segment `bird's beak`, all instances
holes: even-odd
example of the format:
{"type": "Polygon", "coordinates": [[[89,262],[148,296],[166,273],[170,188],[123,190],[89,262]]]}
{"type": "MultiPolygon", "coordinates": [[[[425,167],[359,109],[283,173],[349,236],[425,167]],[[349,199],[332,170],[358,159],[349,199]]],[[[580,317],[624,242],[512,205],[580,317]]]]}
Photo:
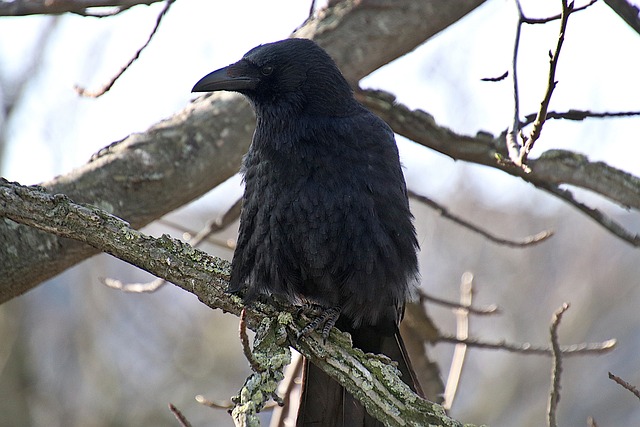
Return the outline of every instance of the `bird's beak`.
{"type": "Polygon", "coordinates": [[[198,81],[193,88],[191,92],[209,92],[222,90],[233,91],[239,91],[255,89],[259,81],[257,77],[252,76],[249,67],[241,61],[236,63],[212,72],[208,74],[198,81]]]}

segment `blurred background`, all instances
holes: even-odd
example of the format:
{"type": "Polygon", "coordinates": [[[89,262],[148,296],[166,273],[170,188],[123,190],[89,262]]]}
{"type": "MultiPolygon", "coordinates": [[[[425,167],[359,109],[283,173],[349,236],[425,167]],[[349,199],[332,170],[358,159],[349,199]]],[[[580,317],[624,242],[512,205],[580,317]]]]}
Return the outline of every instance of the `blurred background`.
{"type": "MultiPolygon", "coordinates": [[[[453,212],[501,236],[516,239],[545,230],[556,231],[553,239],[525,249],[504,248],[452,223],[418,202],[412,201],[421,247],[422,289],[433,295],[457,301],[461,274],[469,271],[475,276],[476,305],[499,304],[502,315],[470,319],[473,337],[547,345],[550,316],[564,301],[572,304],[559,329],[562,344],[618,339],[617,350],[602,356],[579,356],[565,359],[558,419],[560,426],[584,426],[591,415],[601,426],[640,426],[640,405],[635,397],[607,378],[608,370],[640,386],[640,257],[640,253],[570,207],[518,179],[489,168],[455,161],[398,137],[409,189],[437,200],[453,212]]],[[[193,400],[198,393],[218,402],[237,393],[249,371],[237,335],[238,318],[205,308],[194,296],[168,284],[153,294],[127,294],[104,286],[99,278],[110,277],[126,282],[147,282],[154,278],[107,255],[98,255],[0,307],[0,426],[178,426],[166,405],[173,402],[195,426],[233,424],[226,412],[205,407],[193,400]]],[[[296,0],[241,0],[233,2],[194,0],[174,3],[149,47],[107,94],[97,99],[80,98],[72,88],[77,84],[93,90],[111,78],[147,38],[163,5],[138,6],[114,17],[98,19],[77,16],[0,18],[0,176],[31,185],[82,166],[96,150],[178,112],[194,97],[189,90],[205,73],[235,61],[256,44],[285,38],[307,18],[310,3],[296,0]]],[[[510,68],[517,14],[513,0],[491,0],[419,48],[365,78],[360,86],[388,90],[411,108],[421,108],[458,133],[473,135],[480,130],[497,134],[507,128],[514,112],[510,79],[493,84],[480,79],[499,76],[510,68]]],[[[557,75],[559,82],[551,104],[554,110],[640,111],[640,37],[601,1],[588,9],[571,17],[557,75]]],[[[549,358],[470,348],[451,416],[462,421],[499,427],[545,425],[551,363],[549,358]]],[[[639,176],[640,172],[638,131],[640,118],[548,122],[532,156],[551,148],[571,149],[639,176]]],[[[523,28],[519,68],[522,114],[536,112],[547,81],[548,51],[556,46],[557,23],[523,28]]],[[[156,236],[166,232],[178,237],[198,231],[206,222],[227,211],[243,190],[236,176],[217,189],[142,230],[156,236]]],[[[580,200],[603,211],[632,230],[640,230],[640,216],[583,191],[575,191],[580,200]]],[[[224,245],[236,237],[237,223],[210,240],[202,249],[228,259],[233,252],[224,245]]],[[[527,16],[544,17],[560,13],[559,0],[522,0],[527,16]]],[[[429,312],[440,329],[455,333],[455,319],[450,310],[429,305],[429,312]]],[[[428,349],[446,376],[454,346],[441,343],[428,349]]]]}

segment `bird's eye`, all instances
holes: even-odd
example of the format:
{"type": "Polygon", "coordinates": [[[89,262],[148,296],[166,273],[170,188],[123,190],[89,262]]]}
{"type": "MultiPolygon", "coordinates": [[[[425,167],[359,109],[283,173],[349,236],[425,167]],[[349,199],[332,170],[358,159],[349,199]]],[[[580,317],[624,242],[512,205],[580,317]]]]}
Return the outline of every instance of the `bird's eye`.
{"type": "Polygon", "coordinates": [[[262,66],[261,72],[264,76],[268,76],[268,75],[272,74],[273,70],[273,67],[268,65],[263,67],[262,66]]]}

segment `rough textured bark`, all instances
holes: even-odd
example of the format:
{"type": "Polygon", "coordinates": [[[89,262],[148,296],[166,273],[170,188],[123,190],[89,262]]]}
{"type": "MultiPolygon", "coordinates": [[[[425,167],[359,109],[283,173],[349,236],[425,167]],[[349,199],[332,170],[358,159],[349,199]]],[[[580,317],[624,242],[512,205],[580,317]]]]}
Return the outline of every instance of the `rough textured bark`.
{"type": "MultiPolygon", "coordinates": [[[[95,159],[77,170],[43,184],[51,193],[62,193],[79,202],[93,204],[128,221],[137,228],[200,196],[235,173],[250,141],[254,122],[249,106],[239,96],[218,94],[199,98],[181,112],[141,133],[132,135],[102,150],[95,159]]],[[[390,60],[407,53],[481,4],[484,0],[464,0],[454,4],[426,1],[403,0],[394,2],[344,1],[307,22],[295,35],[313,38],[332,54],[348,80],[354,82],[390,60]],[[348,52],[362,52],[347,57],[348,52]]],[[[0,303],[17,296],[97,252],[84,245],[2,220],[0,224],[0,259],[8,260],[0,264],[0,303]]]]}

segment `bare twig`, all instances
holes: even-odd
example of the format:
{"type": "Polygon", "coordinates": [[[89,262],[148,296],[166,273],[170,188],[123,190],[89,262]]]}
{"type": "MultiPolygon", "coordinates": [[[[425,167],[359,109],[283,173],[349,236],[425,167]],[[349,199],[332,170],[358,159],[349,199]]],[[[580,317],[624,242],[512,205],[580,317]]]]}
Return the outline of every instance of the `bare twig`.
{"type": "Polygon", "coordinates": [[[242,199],[238,199],[225,213],[214,220],[206,224],[207,225],[188,241],[190,244],[197,247],[207,238],[212,234],[224,230],[230,225],[239,217],[242,203],[242,199]]]}
{"type": "Polygon", "coordinates": [[[593,219],[603,227],[613,234],[636,247],[640,247],[640,235],[627,230],[621,225],[599,210],[588,206],[576,200],[573,195],[569,190],[562,189],[555,185],[539,184],[537,186],[544,189],[549,192],[564,200],[593,219]]]}
{"type": "Polygon", "coordinates": [[[469,305],[464,305],[429,295],[421,289],[418,289],[418,295],[422,304],[427,301],[443,306],[456,309],[463,309],[467,311],[471,314],[482,315],[491,315],[500,313],[500,309],[495,305],[491,305],[484,308],[479,308],[473,307],[469,305]]]}
{"type": "Polygon", "coordinates": [[[539,109],[537,117],[533,124],[533,128],[521,147],[519,158],[514,162],[519,166],[524,166],[526,162],[527,158],[535,143],[539,138],[544,124],[546,120],[549,105],[554,90],[557,84],[555,77],[556,71],[561,50],[564,41],[569,15],[572,14],[574,2],[568,3],[567,0],[562,0],[562,8],[560,28],[558,39],[555,52],[550,53],[550,61],[547,88],[539,109]]]}
{"type": "Polygon", "coordinates": [[[563,354],[558,341],[558,328],[564,313],[569,309],[569,304],[563,303],[560,309],[555,312],[552,318],[552,323],[550,329],[550,335],[553,359],[551,388],[548,406],[548,427],[557,427],[557,419],[556,415],[558,403],[560,399],[560,382],[562,371],[562,358],[563,354]]]}
{"type": "Polygon", "coordinates": [[[640,399],[640,391],[634,386],[627,382],[621,378],[609,372],[608,375],[609,379],[613,380],[615,382],[620,385],[624,388],[632,393],[639,399],[640,399]]]}
{"type": "Polygon", "coordinates": [[[552,95],[557,83],[555,76],[557,66],[567,27],[569,15],[574,12],[586,9],[598,0],[593,0],[581,7],[575,8],[573,1],[568,4],[567,0],[562,0],[562,11],[560,15],[539,19],[532,19],[525,16],[519,0],[516,0],[519,18],[517,23],[512,60],[512,64],[514,107],[514,114],[512,123],[506,135],[506,145],[510,160],[517,166],[522,168],[526,172],[530,172],[530,167],[526,164],[528,155],[539,138],[544,124],[548,117],[547,113],[552,95]],[[560,18],[560,29],[555,51],[549,52],[550,61],[547,87],[538,112],[533,122],[533,127],[529,135],[525,136],[521,132],[522,126],[519,116],[519,85],[517,75],[517,61],[519,49],[522,24],[541,24],[549,22],[560,18]]]}
{"type": "Polygon", "coordinates": [[[479,79],[482,81],[489,82],[498,82],[503,80],[507,78],[509,74],[509,71],[505,71],[503,74],[497,77],[487,77],[479,79]]]}
{"type": "MultiPolygon", "coordinates": [[[[467,350],[467,345],[463,343],[458,343],[455,347],[445,389],[443,407],[448,410],[451,409],[457,391],[463,368],[467,350]]],[[[463,307],[471,305],[473,293],[473,275],[467,272],[462,275],[460,286],[460,305],[463,307]]],[[[469,335],[469,311],[464,308],[457,308],[456,313],[457,327],[456,334],[456,338],[463,340],[467,339],[469,335]]]]}
{"type": "Polygon", "coordinates": [[[195,400],[199,403],[205,406],[216,409],[221,409],[229,411],[233,409],[234,405],[231,401],[217,402],[212,401],[208,399],[201,395],[196,395],[195,400]]]}
{"type": "MultiPolygon", "coordinates": [[[[544,24],[556,20],[563,18],[561,14],[558,14],[553,16],[544,18],[533,18],[523,17],[523,22],[527,24],[544,24]]],[[[591,0],[590,2],[582,6],[573,8],[572,13],[584,10],[596,3],[599,0],[591,0]]]]}
{"type": "Polygon", "coordinates": [[[247,314],[246,312],[246,308],[243,308],[240,315],[239,326],[239,333],[242,345],[243,352],[253,371],[256,372],[263,372],[264,368],[260,364],[255,358],[253,354],[250,346],[247,332],[246,319],[247,314]]]}
{"type": "MultiPolygon", "coordinates": [[[[546,119],[558,119],[580,121],[590,118],[612,118],[633,117],[640,116],[640,111],[607,112],[593,112],[586,110],[576,110],[572,109],[564,112],[560,112],[552,111],[547,113],[546,119]]],[[[520,123],[521,127],[527,126],[535,121],[537,114],[530,114],[525,117],[524,122],[520,123]]]]}
{"type": "MultiPolygon", "coordinates": [[[[504,340],[493,342],[484,341],[477,338],[469,338],[465,340],[460,340],[451,335],[442,334],[435,342],[463,343],[471,347],[484,349],[501,350],[517,353],[548,356],[552,356],[552,348],[540,346],[535,346],[529,343],[510,343],[504,340]]],[[[581,355],[602,354],[608,352],[614,349],[617,343],[615,339],[611,339],[600,343],[583,343],[560,347],[561,351],[564,356],[574,356],[581,355]]]]}
{"type": "Polygon", "coordinates": [[[157,31],[162,20],[172,5],[177,0],[166,0],[166,4],[158,16],[154,27],[149,35],[147,40],[136,52],[126,65],[114,76],[113,76],[111,80],[96,91],[90,91],[78,85],[77,84],[74,88],[79,95],[87,97],[96,98],[103,95],[112,88],[115,83],[124,73],[139,57],[142,52],[150,43],[157,31]]]}
{"type": "Polygon", "coordinates": [[[543,231],[534,235],[525,237],[523,240],[519,241],[510,240],[498,237],[449,212],[448,209],[438,203],[427,197],[410,191],[409,193],[410,197],[420,201],[438,212],[442,217],[446,218],[459,225],[481,235],[491,241],[498,244],[518,248],[530,246],[540,243],[553,235],[553,232],[549,230],[543,231]]]}
{"type": "MultiPolygon", "coordinates": [[[[158,220],[158,223],[162,224],[180,231],[183,233],[183,239],[188,242],[192,243],[194,237],[210,227],[217,220],[213,220],[205,224],[204,228],[199,230],[194,230],[182,224],[164,217],[158,220]]],[[[235,239],[219,239],[211,235],[206,238],[207,242],[223,249],[234,249],[235,245],[235,239]]],[[[214,234],[217,231],[213,231],[214,234]]]]}
{"type": "Polygon", "coordinates": [[[516,0],[516,5],[518,10],[519,18],[517,22],[516,33],[514,39],[514,45],[512,57],[512,77],[514,108],[514,113],[512,123],[509,127],[505,140],[508,153],[510,159],[517,159],[521,148],[519,143],[520,123],[520,111],[519,88],[517,68],[519,48],[524,15],[524,14],[519,0],[516,0]]]}
{"type": "MultiPolygon", "coordinates": [[[[229,412],[235,407],[234,403],[230,401],[215,402],[208,399],[201,395],[196,395],[195,400],[199,403],[203,405],[214,409],[225,410],[229,412]]],[[[265,405],[262,409],[264,411],[272,410],[280,406],[275,401],[265,405]]]]}
{"type": "Polygon", "coordinates": [[[182,427],[191,427],[190,423],[182,413],[171,403],[168,404],[170,410],[174,415],[182,427]]]}

